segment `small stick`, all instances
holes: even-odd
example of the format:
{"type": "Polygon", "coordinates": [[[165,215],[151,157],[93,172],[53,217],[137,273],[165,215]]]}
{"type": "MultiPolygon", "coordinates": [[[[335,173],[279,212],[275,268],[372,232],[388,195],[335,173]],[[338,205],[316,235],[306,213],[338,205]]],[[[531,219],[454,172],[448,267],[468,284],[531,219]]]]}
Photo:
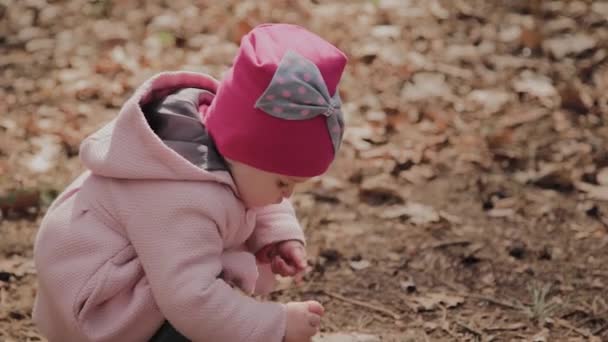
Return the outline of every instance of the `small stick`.
{"type": "Polygon", "coordinates": [[[447,241],[441,241],[422,248],[421,249],[421,250],[432,249],[436,249],[457,245],[467,245],[471,244],[471,241],[467,240],[451,240],[447,241]]]}
{"type": "Polygon", "coordinates": [[[514,331],[519,330],[526,327],[525,324],[521,323],[523,324],[514,325],[509,327],[502,327],[498,326],[492,327],[483,328],[483,330],[488,332],[507,331],[514,331]]]}
{"type": "Polygon", "coordinates": [[[447,308],[443,305],[439,304],[440,309],[441,307],[442,313],[442,320],[441,329],[450,335],[452,338],[457,339],[457,335],[453,333],[450,328],[450,324],[447,320],[447,308]]]}
{"type": "Polygon", "coordinates": [[[521,310],[522,308],[523,307],[517,305],[508,303],[491,297],[482,295],[466,293],[457,293],[457,295],[471,298],[486,301],[497,305],[516,310],[521,310]]]}
{"type": "Polygon", "coordinates": [[[592,332],[592,335],[598,335],[602,333],[604,331],[608,329],[608,323],[596,329],[592,332]]]}
{"type": "Polygon", "coordinates": [[[554,319],[555,323],[560,326],[571,330],[587,338],[592,336],[592,334],[588,332],[575,327],[568,322],[564,320],[560,319],[554,319]]]}
{"type": "Polygon", "coordinates": [[[322,290],[322,292],[329,296],[343,301],[351,304],[367,308],[384,314],[390,316],[396,320],[400,319],[400,315],[392,311],[385,308],[368,303],[352,299],[347,298],[337,294],[322,290]]]}
{"type": "MultiPolygon", "coordinates": [[[[578,326],[583,326],[588,323],[594,320],[598,320],[603,319],[599,316],[602,316],[608,313],[608,310],[605,310],[596,315],[592,315],[589,317],[577,323],[578,326]]],[[[561,318],[563,319],[564,317],[562,316],[561,318]]]]}
{"type": "Polygon", "coordinates": [[[455,322],[455,323],[463,328],[468,331],[474,334],[483,339],[484,334],[480,331],[462,322],[456,321],[455,322]]]}
{"type": "Polygon", "coordinates": [[[4,287],[0,287],[0,306],[5,307],[6,307],[6,293],[4,287]]]}

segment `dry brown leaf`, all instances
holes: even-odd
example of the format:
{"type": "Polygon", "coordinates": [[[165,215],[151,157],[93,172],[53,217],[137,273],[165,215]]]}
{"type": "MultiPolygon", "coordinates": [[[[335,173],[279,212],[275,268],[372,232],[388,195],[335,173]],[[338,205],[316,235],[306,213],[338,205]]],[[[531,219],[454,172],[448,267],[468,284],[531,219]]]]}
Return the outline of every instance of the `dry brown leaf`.
{"type": "Polygon", "coordinates": [[[409,101],[416,101],[429,100],[435,98],[453,99],[454,95],[452,93],[451,87],[447,84],[445,75],[438,73],[422,72],[413,75],[412,82],[405,85],[402,90],[401,95],[402,99],[409,101]]]}
{"type": "Polygon", "coordinates": [[[531,341],[534,342],[546,342],[549,340],[547,340],[550,334],[548,329],[547,328],[543,328],[541,331],[533,336],[531,341]]]}
{"type": "Polygon", "coordinates": [[[465,302],[465,298],[460,296],[446,294],[444,293],[429,293],[424,295],[412,298],[414,304],[414,309],[418,311],[431,311],[437,309],[441,305],[442,305],[448,308],[452,308],[456,307],[465,302]]]}
{"type": "Polygon", "coordinates": [[[549,77],[526,70],[521,74],[519,78],[515,79],[512,84],[515,91],[523,93],[527,93],[540,98],[553,96],[557,94],[557,91],[553,85],[552,81],[549,77]]]}
{"type": "Polygon", "coordinates": [[[573,85],[574,84],[569,84],[564,87],[560,89],[559,94],[561,98],[561,104],[562,108],[570,110],[580,114],[586,114],[591,106],[593,105],[593,100],[588,94],[584,94],[580,88],[573,85]]]}
{"type": "Polygon", "coordinates": [[[572,127],[572,123],[568,118],[566,114],[562,111],[554,111],[552,114],[553,122],[554,120],[553,126],[557,132],[563,132],[571,128],[572,127]]]}
{"type": "Polygon", "coordinates": [[[536,50],[540,48],[543,40],[543,35],[539,30],[535,29],[522,28],[521,33],[520,40],[522,45],[527,48],[532,50],[536,50]]]}
{"type": "Polygon", "coordinates": [[[431,179],[435,177],[436,173],[434,168],[429,165],[415,165],[407,170],[403,171],[399,173],[399,177],[407,180],[413,184],[417,184],[418,185],[426,183],[431,179]]]}
{"type": "Polygon", "coordinates": [[[440,221],[441,218],[438,212],[432,207],[418,203],[413,202],[409,202],[404,205],[397,205],[389,207],[379,212],[378,216],[384,219],[394,219],[402,217],[407,217],[413,224],[426,224],[440,221]]]}
{"type": "Polygon", "coordinates": [[[584,182],[574,182],[575,187],[579,190],[587,194],[590,198],[604,201],[608,201],[608,186],[602,185],[596,185],[584,182]]]}
{"type": "Polygon", "coordinates": [[[407,293],[411,293],[416,292],[417,288],[413,278],[412,277],[408,277],[408,279],[400,281],[400,289],[407,293]]]}
{"type": "Polygon", "coordinates": [[[488,217],[495,217],[497,218],[502,217],[511,217],[515,215],[515,210],[510,208],[505,208],[501,209],[492,209],[487,212],[488,217]]]}
{"type": "Polygon", "coordinates": [[[236,44],[240,44],[241,38],[250,31],[253,27],[251,23],[246,19],[240,19],[236,25],[235,24],[231,33],[231,41],[236,44]]]}
{"type": "Polygon", "coordinates": [[[429,2],[428,1],[429,10],[436,18],[444,20],[449,18],[449,11],[441,6],[440,2],[437,0],[433,0],[429,2]]]}
{"type": "Polygon", "coordinates": [[[480,105],[483,111],[489,114],[495,113],[503,109],[506,104],[510,101],[512,97],[511,94],[505,91],[496,89],[478,89],[468,93],[467,100],[474,104],[480,105]]]}
{"type": "Polygon", "coordinates": [[[548,110],[540,108],[541,109],[537,109],[523,110],[521,112],[503,116],[498,122],[497,125],[502,128],[512,127],[526,123],[538,120],[542,118],[550,113],[548,110]]]}
{"type": "Polygon", "coordinates": [[[359,195],[362,201],[371,205],[375,205],[403,203],[403,197],[394,185],[394,180],[390,175],[382,173],[382,174],[364,179],[360,186],[360,190],[359,195]]]}
{"type": "Polygon", "coordinates": [[[570,55],[576,55],[595,47],[597,43],[596,39],[584,33],[578,33],[574,34],[570,34],[559,37],[548,39],[543,42],[543,48],[547,50],[558,60],[570,55]]]}
{"type": "Polygon", "coordinates": [[[17,277],[22,277],[26,275],[36,275],[36,270],[34,265],[34,261],[30,258],[21,257],[17,256],[12,256],[14,257],[4,259],[0,259],[0,271],[7,272],[17,277]]]}
{"type": "Polygon", "coordinates": [[[597,182],[601,185],[606,186],[608,185],[608,168],[603,168],[599,170],[596,176],[596,178],[597,182]]]}
{"type": "Polygon", "coordinates": [[[371,262],[367,261],[369,260],[361,259],[363,260],[353,261],[354,260],[349,261],[349,264],[352,269],[357,271],[365,269],[371,266],[371,262]]]}
{"type": "Polygon", "coordinates": [[[40,205],[41,193],[37,190],[14,190],[0,195],[0,209],[4,217],[9,213],[27,213],[30,209],[34,209],[38,210],[40,205]]]}

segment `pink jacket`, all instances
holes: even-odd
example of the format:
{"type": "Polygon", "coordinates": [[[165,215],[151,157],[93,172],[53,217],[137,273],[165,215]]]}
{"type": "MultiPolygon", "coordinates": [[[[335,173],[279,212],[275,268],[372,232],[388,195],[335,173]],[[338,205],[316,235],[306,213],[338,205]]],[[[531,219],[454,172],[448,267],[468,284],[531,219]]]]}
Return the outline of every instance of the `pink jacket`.
{"type": "Polygon", "coordinates": [[[291,239],[305,241],[292,207],[288,202],[258,210],[249,210],[244,207],[229,173],[225,171],[207,171],[187,160],[164,143],[150,127],[142,111],[143,104],[181,88],[201,88],[215,94],[217,82],[206,75],[183,72],[160,74],[145,82],[125,104],[116,118],[81,143],[80,158],[88,170],[71,184],[52,204],[43,220],[35,244],[34,254],[39,284],[33,315],[39,330],[51,341],[147,341],[167,318],[176,329],[193,341],[220,341],[281,342],[284,335],[286,316],[283,304],[259,302],[231,288],[232,283],[248,294],[272,277],[267,267],[258,267],[253,253],[270,243],[291,239]]]}

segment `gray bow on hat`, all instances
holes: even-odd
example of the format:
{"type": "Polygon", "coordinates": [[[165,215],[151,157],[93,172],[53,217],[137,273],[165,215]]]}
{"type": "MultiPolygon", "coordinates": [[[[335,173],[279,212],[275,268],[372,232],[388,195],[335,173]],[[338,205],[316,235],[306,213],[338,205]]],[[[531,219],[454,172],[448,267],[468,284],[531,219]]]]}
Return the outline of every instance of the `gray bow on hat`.
{"type": "Polygon", "coordinates": [[[336,154],[340,146],[343,134],[344,126],[343,115],[341,111],[341,101],[337,89],[335,95],[331,97],[318,67],[311,61],[295,52],[290,50],[285,53],[268,87],[257,101],[255,107],[272,116],[287,120],[308,120],[321,115],[326,116],[327,126],[336,154]]]}

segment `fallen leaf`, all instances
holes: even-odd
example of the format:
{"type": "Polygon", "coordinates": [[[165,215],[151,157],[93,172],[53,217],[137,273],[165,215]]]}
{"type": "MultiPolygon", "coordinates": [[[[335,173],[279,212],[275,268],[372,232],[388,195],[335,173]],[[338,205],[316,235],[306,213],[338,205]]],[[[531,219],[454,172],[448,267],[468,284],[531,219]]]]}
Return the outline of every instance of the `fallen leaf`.
{"type": "Polygon", "coordinates": [[[608,201],[608,186],[604,185],[596,185],[584,182],[574,182],[574,186],[579,190],[587,194],[590,198],[604,201],[608,201]]]}
{"type": "Polygon", "coordinates": [[[596,39],[584,33],[577,33],[560,36],[556,38],[548,39],[543,42],[543,48],[547,50],[557,59],[561,59],[569,55],[576,55],[595,47],[597,43],[596,39]]]}
{"type": "Polygon", "coordinates": [[[602,280],[603,279],[598,278],[594,278],[592,282],[591,283],[591,287],[597,289],[603,289],[606,287],[602,280]]]}
{"type": "Polygon", "coordinates": [[[92,30],[94,35],[102,42],[111,42],[114,44],[120,44],[128,41],[131,36],[130,31],[128,25],[121,21],[116,20],[112,21],[108,20],[97,20],[92,26],[92,30]]]}
{"type": "Polygon", "coordinates": [[[426,320],[423,324],[423,327],[426,332],[431,332],[435,330],[439,327],[439,324],[433,322],[427,321],[426,320]]]}
{"type": "Polygon", "coordinates": [[[599,184],[604,186],[608,185],[608,167],[606,167],[599,170],[596,176],[596,180],[599,184]]]}
{"type": "Polygon", "coordinates": [[[543,328],[539,333],[535,334],[532,338],[532,342],[547,342],[547,338],[549,337],[549,331],[547,328],[543,328]]]}
{"type": "Polygon", "coordinates": [[[500,90],[492,89],[478,89],[470,92],[467,97],[467,100],[475,104],[481,105],[483,111],[490,114],[495,113],[503,109],[504,106],[511,100],[511,96],[508,92],[500,90]]]}
{"type": "Polygon", "coordinates": [[[608,20],[608,2],[594,1],[591,6],[592,11],[604,17],[605,20],[608,20]]]}
{"type": "Polygon", "coordinates": [[[0,271],[9,273],[17,277],[22,277],[26,275],[35,275],[36,271],[33,259],[15,256],[5,259],[0,259],[0,271]]]}
{"type": "Polygon", "coordinates": [[[10,213],[19,213],[24,214],[33,209],[38,210],[40,206],[41,193],[37,190],[14,190],[0,195],[0,210],[4,218],[6,216],[10,213]]]}
{"type": "Polygon", "coordinates": [[[434,0],[429,2],[428,7],[429,5],[429,10],[433,16],[437,17],[436,18],[444,20],[449,18],[449,11],[444,8],[443,8],[438,0],[434,0]]]}
{"type": "Polygon", "coordinates": [[[253,27],[248,20],[244,19],[241,19],[236,25],[235,24],[231,33],[231,41],[235,43],[236,44],[240,44],[241,38],[250,31],[253,27]]]}
{"type": "Polygon", "coordinates": [[[411,101],[418,101],[430,99],[438,97],[441,98],[449,99],[453,98],[452,90],[448,84],[447,84],[445,75],[439,73],[425,72],[415,73],[412,79],[412,83],[408,82],[402,89],[401,96],[404,100],[411,101]]]}
{"type": "Polygon", "coordinates": [[[403,291],[409,294],[410,293],[416,292],[417,288],[413,278],[409,277],[408,279],[400,281],[400,286],[403,291]]]}
{"type": "Polygon", "coordinates": [[[577,23],[574,19],[564,16],[560,16],[560,17],[553,19],[547,21],[543,23],[543,33],[547,36],[551,36],[555,35],[559,33],[568,32],[572,30],[572,29],[576,27],[577,23]]]}
{"type": "Polygon", "coordinates": [[[513,42],[519,39],[521,40],[522,34],[522,27],[518,25],[511,25],[509,26],[505,26],[501,27],[498,33],[498,38],[500,42],[506,43],[513,42]]]}
{"type": "Polygon", "coordinates": [[[378,336],[366,334],[354,333],[323,333],[313,337],[311,342],[380,342],[381,340],[378,336]]]}
{"type": "Polygon", "coordinates": [[[512,323],[510,324],[497,326],[484,328],[484,330],[489,331],[509,331],[523,329],[527,326],[523,323],[512,323]]]}
{"type": "Polygon", "coordinates": [[[413,224],[425,224],[439,221],[440,217],[437,211],[433,207],[413,202],[409,202],[404,205],[397,205],[389,207],[379,212],[378,217],[385,219],[394,219],[402,217],[407,217],[413,224]]]}
{"type": "Polygon", "coordinates": [[[563,132],[571,128],[572,127],[572,123],[568,118],[566,114],[562,111],[555,111],[552,115],[553,121],[553,125],[554,129],[558,132],[563,132]]]}
{"type": "Polygon", "coordinates": [[[557,91],[553,85],[552,80],[548,77],[540,74],[534,73],[529,70],[525,70],[518,78],[514,80],[512,84],[515,91],[522,93],[526,93],[540,98],[553,96],[557,94],[557,91]]]}
{"type": "Polygon", "coordinates": [[[45,136],[32,138],[31,141],[34,146],[38,147],[39,151],[25,161],[28,168],[32,171],[38,173],[45,173],[57,164],[57,158],[61,151],[61,143],[57,136],[51,135],[43,135],[45,136]]]}
{"type": "Polygon", "coordinates": [[[399,176],[407,180],[413,184],[417,184],[418,185],[426,183],[431,179],[435,177],[435,170],[429,165],[415,165],[407,170],[400,172],[399,176]]]}
{"type": "Polygon", "coordinates": [[[487,215],[490,217],[500,218],[501,217],[511,217],[515,215],[515,210],[510,208],[505,208],[501,209],[495,208],[497,209],[492,209],[487,212],[487,215]]]}
{"type": "Polygon", "coordinates": [[[569,83],[568,85],[560,89],[559,93],[561,100],[561,104],[562,108],[570,110],[580,114],[587,114],[590,108],[593,104],[593,99],[589,96],[585,96],[580,89],[569,83]]]}
{"type": "Polygon", "coordinates": [[[371,263],[368,261],[364,259],[356,261],[349,261],[349,265],[350,265],[352,269],[357,270],[357,271],[365,269],[371,266],[371,263]]]}
{"type": "Polygon", "coordinates": [[[533,29],[523,28],[521,32],[520,40],[522,45],[527,48],[532,50],[536,50],[540,48],[543,40],[543,36],[541,32],[537,29],[533,29]]]}
{"type": "Polygon", "coordinates": [[[394,185],[394,180],[389,174],[381,174],[377,176],[368,178],[363,181],[360,187],[359,196],[361,200],[371,206],[388,205],[403,203],[403,198],[394,185]]]}
{"type": "Polygon", "coordinates": [[[445,211],[439,211],[439,213],[440,217],[452,223],[459,224],[463,223],[463,221],[461,217],[457,216],[445,211]]]}
{"type": "Polygon", "coordinates": [[[376,39],[399,39],[401,36],[402,27],[395,25],[377,25],[373,27],[370,32],[370,35],[376,39]]]}
{"type": "Polygon", "coordinates": [[[456,307],[465,302],[464,298],[459,296],[444,294],[446,293],[429,293],[424,295],[412,298],[415,304],[414,306],[415,310],[419,312],[424,311],[431,311],[437,309],[441,304],[448,308],[452,308],[456,307]]]}

